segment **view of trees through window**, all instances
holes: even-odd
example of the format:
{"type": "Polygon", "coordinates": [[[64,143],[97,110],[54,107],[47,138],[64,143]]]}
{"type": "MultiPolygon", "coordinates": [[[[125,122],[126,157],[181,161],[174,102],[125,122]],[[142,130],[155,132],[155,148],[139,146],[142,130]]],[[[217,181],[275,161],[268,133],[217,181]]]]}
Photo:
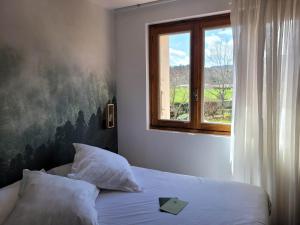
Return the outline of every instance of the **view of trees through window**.
{"type": "Polygon", "coordinates": [[[160,44],[159,42],[160,49],[159,53],[160,57],[160,64],[159,68],[160,74],[160,119],[171,120],[190,121],[190,36],[190,32],[184,32],[182,33],[168,34],[160,36],[160,44]]]}
{"type": "Polygon", "coordinates": [[[203,84],[204,97],[202,105],[203,109],[203,122],[214,122],[227,124],[231,123],[232,113],[233,76],[233,51],[232,30],[230,26],[225,28],[211,29],[205,30],[204,35],[205,50],[204,51],[204,86],[203,84]]]}
{"type": "MultiPolygon", "coordinates": [[[[230,27],[218,28],[204,30],[204,67],[202,85],[202,122],[207,123],[219,123],[226,124],[231,123],[232,111],[232,96],[233,92],[232,61],[233,50],[232,35],[232,31],[230,27]]],[[[160,41],[160,65],[161,115],[161,119],[188,121],[190,118],[190,95],[191,91],[190,86],[190,33],[180,33],[176,34],[162,35],[160,41]]]]}
{"type": "Polygon", "coordinates": [[[190,112],[190,106],[189,102],[190,98],[190,87],[189,83],[190,79],[189,80],[190,72],[190,65],[178,65],[170,68],[170,87],[171,91],[170,100],[170,105],[171,119],[176,120],[189,120],[190,112]]]}

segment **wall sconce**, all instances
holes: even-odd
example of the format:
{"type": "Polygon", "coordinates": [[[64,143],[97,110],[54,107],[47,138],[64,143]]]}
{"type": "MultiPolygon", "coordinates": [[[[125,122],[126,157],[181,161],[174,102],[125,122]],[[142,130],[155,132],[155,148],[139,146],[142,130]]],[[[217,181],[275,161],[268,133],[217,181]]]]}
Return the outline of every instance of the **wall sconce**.
{"type": "Polygon", "coordinates": [[[115,118],[114,113],[114,104],[107,104],[106,113],[106,128],[113,128],[115,127],[114,116],[115,118]]]}

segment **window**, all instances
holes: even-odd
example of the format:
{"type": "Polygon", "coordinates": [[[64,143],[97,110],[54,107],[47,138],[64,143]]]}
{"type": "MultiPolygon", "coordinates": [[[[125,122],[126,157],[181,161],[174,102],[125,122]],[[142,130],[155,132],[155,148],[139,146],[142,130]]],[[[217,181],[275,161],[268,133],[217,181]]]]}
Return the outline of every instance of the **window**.
{"type": "Polygon", "coordinates": [[[153,25],[149,26],[149,64],[150,86],[150,104],[151,128],[172,129],[184,131],[200,132],[224,134],[229,134],[231,129],[233,84],[233,51],[232,30],[230,24],[230,18],[229,14],[215,16],[153,25]]]}
{"type": "Polygon", "coordinates": [[[179,33],[167,34],[163,34],[159,36],[159,89],[160,94],[159,99],[159,118],[165,120],[186,121],[190,121],[190,60],[191,32],[181,32],[179,33]]]}

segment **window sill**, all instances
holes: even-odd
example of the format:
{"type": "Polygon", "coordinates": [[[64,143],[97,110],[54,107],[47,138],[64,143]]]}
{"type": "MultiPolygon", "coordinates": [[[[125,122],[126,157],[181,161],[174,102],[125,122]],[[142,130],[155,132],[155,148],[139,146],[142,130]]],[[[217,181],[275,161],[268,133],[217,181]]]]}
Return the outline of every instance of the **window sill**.
{"type": "Polygon", "coordinates": [[[215,131],[200,129],[181,128],[167,127],[155,126],[151,125],[150,128],[151,129],[157,130],[172,131],[185,133],[208,134],[214,135],[229,136],[231,135],[231,132],[223,131],[215,131]]]}

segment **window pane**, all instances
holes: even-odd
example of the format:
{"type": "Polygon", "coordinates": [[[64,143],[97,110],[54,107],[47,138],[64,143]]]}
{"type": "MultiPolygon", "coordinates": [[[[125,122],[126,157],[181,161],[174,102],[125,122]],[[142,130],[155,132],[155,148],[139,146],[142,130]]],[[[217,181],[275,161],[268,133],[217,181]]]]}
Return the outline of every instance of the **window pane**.
{"type": "Polygon", "coordinates": [[[202,119],[204,123],[211,123],[230,124],[232,116],[232,105],[233,83],[233,46],[232,31],[231,27],[222,27],[224,28],[207,29],[204,34],[205,44],[204,80],[203,91],[204,96],[202,105],[204,109],[202,119]]]}
{"type": "Polygon", "coordinates": [[[163,120],[190,121],[190,38],[190,32],[186,32],[184,33],[180,33],[160,35],[159,40],[159,97],[160,95],[159,104],[159,118],[163,120]]]}

